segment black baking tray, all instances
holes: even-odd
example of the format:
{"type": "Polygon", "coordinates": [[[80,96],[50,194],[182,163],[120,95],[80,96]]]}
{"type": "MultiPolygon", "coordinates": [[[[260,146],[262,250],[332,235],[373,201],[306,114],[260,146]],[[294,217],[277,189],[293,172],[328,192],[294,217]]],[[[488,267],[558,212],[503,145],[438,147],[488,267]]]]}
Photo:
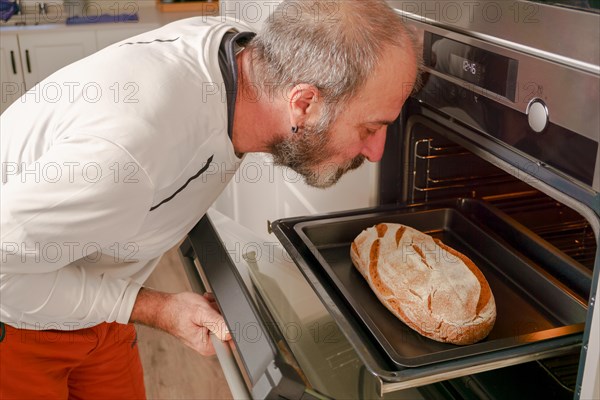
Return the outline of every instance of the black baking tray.
{"type": "MultiPolygon", "coordinates": [[[[495,351],[521,347],[526,351],[527,346],[532,343],[582,331],[586,315],[586,308],[582,301],[543,268],[513,248],[493,232],[488,230],[480,223],[472,222],[461,210],[467,207],[471,216],[477,208],[476,200],[462,200],[443,207],[423,210],[416,207],[380,212],[369,211],[344,217],[327,216],[296,223],[292,226],[299,238],[315,257],[320,268],[392,362],[398,367],[417,367],[495,351]],[[460,346],[439,342],[423,337],[400,321],[380,303],[361,274],[353,266],[350,256],[350,246],[355,237],[363,230],[380,222],[401,223],[429,234],[466,255],[479,267],[489,283],[495,298],[497,313],[496,323],[488,337],[482,341],[472,345],[460,346]]],[[[539,251],[547,251],[541,245],[539,251]]]]}

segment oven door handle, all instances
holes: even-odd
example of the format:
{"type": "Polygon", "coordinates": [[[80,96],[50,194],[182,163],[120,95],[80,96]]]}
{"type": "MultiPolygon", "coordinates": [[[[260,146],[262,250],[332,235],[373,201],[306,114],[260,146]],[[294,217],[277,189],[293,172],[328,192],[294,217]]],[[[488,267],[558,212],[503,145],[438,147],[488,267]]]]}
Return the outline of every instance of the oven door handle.
{"type": "Polygon", "coordinates": [[[228,344],[222,341],[213,334],[211,333],[209,336],[216,352],[216,355],[221,366],[232,395],[233,399],[243,399],[241,400],[251,399],[251,396],[247,388],[242,375],[237,365],[232,352],[228,344]]]}
{"type": "Polygon", "coordinates": [[[269,333],[236,266],[208,215],[205,215],[191,231],[180,247],[180,253],[183,257],[187,276],[195,291],[202,294],[207,290],[213,294],[232,336],[232,346],[214,339],[217,354],[226,374],[234,398],[275,399],[282,397],[289,398],[300,398],[304,392],[304,386],[299,386],[288,366],[278,357],[277,347],[269,333]]]}
{"type": "MultiPolygon", "coordinates": [[[[221,366],[233,399],[251,399],[251,397],[243,377],[236,363],[235,358],[228,344],[222,341],[211,332],[209,337],[215,349],[217,358],[221,366]]],[[[199,294],[203,294],[207,292],[206,283],[202,279],[197,270],[192,259],[186,256],[180,251],[179,254],[184,267],[185,272],[191,287],[192,291],[199,294]]]]}

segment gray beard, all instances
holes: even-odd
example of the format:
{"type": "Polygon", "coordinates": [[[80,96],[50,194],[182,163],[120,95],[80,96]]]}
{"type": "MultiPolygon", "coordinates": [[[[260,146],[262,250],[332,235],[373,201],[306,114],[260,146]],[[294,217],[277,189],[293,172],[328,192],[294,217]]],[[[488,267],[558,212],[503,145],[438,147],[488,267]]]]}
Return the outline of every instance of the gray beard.
{"type": "Polygon", "coordinates": [[[300,132],[277,139],[269,145],[269,150],[273,157],[275,165],[287,167],[301,175],[309,186],[320,188],[328,188],[335,184],[347,172],[358,168],[363,164],[365,157],[360,155],[341,165],[327,161],[336,154],[331,147],[331,138],[328,132],[328,127],[320,128],[312,126],[306,126],[300,132]]]}

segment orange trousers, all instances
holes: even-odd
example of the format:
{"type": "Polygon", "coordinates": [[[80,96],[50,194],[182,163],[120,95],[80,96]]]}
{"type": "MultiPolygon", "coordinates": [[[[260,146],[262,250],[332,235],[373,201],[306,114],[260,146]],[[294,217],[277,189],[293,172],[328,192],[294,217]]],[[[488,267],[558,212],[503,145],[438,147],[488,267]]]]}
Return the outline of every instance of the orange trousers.
{"type": "Polygon", "coordinates": [[[0,322],[0,399],[145,399],[145,392],[142,367],[139,356],[135,329],[132,324],[105,323],[89,328],[69,331],[59,330],[35,330],[17,329],[0,322]]]}

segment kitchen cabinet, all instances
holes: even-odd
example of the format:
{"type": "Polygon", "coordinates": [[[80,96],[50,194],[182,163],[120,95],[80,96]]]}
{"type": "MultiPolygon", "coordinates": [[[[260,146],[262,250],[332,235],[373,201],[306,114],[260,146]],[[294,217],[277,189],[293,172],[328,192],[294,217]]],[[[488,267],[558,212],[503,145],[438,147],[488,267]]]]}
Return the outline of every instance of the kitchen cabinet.
{"type": "Polygon", "coordinates": [[[97,49],[96,44],[96,37],[94,31],[78,31],[75,35],[70,32],[55,32],[49,33],[45,32],[21,34],[18,37],[26,91],[36,84],[61,68],[94,53],[97,49]]]}
{"type": "Polygon", "coordinates": [[[23,93],[24,82],[19,53],[19,49],[17,35],[2,35],[0,43],[0,80],[1,84],[0,93],[0,113],[2,112],[23,93]]]}
{"type": "Polygon", "coordinates": [[[0,50],[1,54],[0,65],[0,79],[1,87],[0,114],[13,102],[39,82],[65,66],[92,54],[96,51],[114,43],[159,27],[159,23],[128,27],[99,27],[95,30],[85,30],[79,29],[71,31],[68,27],[58,32],[51,32],[43,30],[12,32],[1,32],[0,50]]]}

